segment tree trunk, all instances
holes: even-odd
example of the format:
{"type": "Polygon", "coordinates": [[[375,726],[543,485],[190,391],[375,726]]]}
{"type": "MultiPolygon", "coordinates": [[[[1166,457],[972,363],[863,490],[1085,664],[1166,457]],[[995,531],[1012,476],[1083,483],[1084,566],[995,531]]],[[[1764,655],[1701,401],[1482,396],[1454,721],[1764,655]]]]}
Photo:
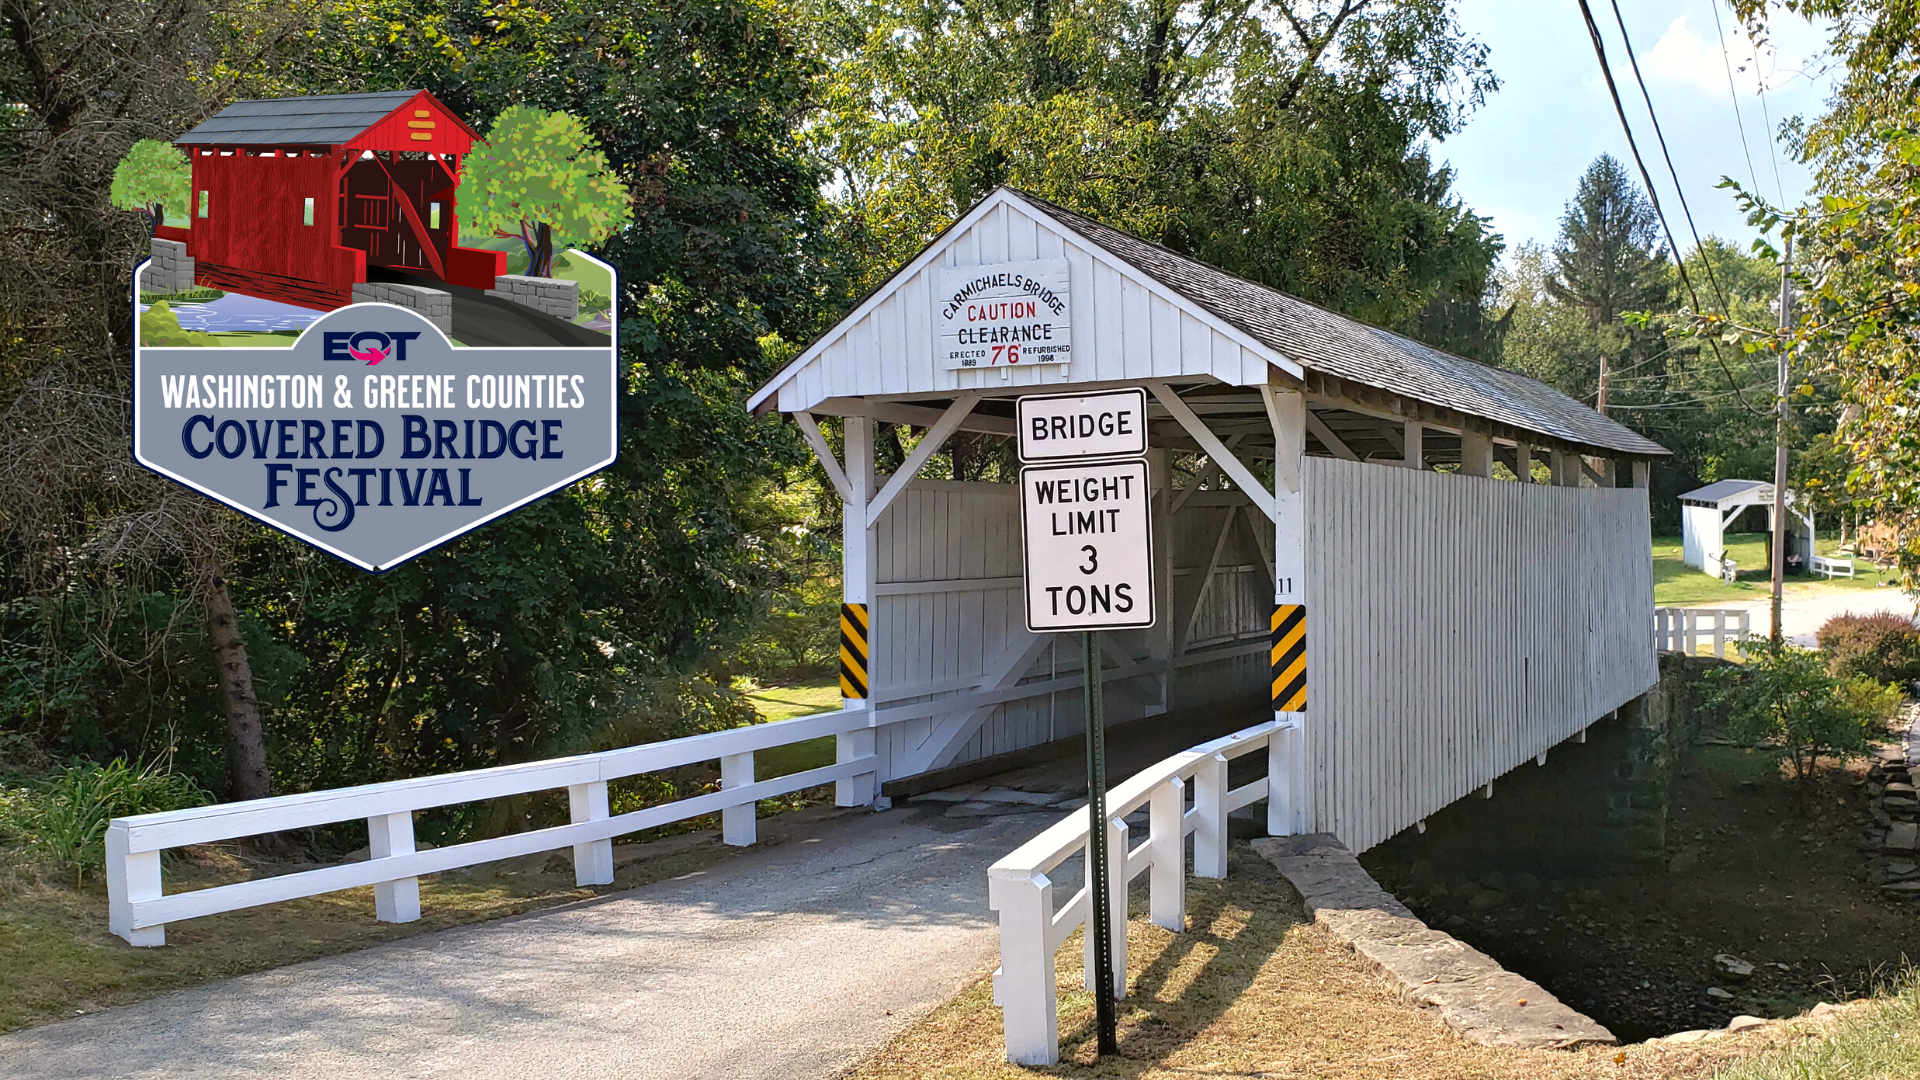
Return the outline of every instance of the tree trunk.
{"type": "Polygon", "coordinates": [[[531,276],[540,277],[551,277],[552,272],[553,248],[551,226],[543,221],[538,226],[538,238],[535,252],[536,268],[531,276]]]}
{"type": "Polygon", "coordinates": [[[266,798],[270,793],[260,710],[254,687],[248,655],[224,573],[216,568],[206,602],[211,648],[228,717],[231,796],[236,800],[266,798]]]}

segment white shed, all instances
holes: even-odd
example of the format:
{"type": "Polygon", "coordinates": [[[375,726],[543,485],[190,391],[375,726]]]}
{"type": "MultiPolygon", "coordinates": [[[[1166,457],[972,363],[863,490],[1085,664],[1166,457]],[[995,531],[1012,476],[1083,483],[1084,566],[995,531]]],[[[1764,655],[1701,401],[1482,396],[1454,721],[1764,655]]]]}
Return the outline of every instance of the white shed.
{"type": "Polygon", "coordinates": [[[1161,621],[1149,630],[1105,634],[1108,721],[1201,726],[1212,717],[1244,724],[1269,711],[1292,726],[1279,748],[1291,781],[1269,808],[1276,831],[1330,831],[1362,851],[1574,735],[1655,684],[1647,473],[1665,449],[1535,380],[1465,360],[1225,273],[1035,197],[1001,188],[970,210],[755,394],[749,407],[791,415],[814,448],[844,502],[843,695],[868,723],[840,740],[843,758],[876,753],[881,771],[840,784],[842,805],[872,802],[883,783],[1068,738],[1080,729],[1080,651],[1024,629],[1017,486],[921,476],[955,431],[1011,437],[1015,398],[1027,393],[1137,385],[1148,390],[1161,621]],[[877,427],[923,435],[891,477],[874,473],[877,427]],[[1024,344],[1017,363],[998,363],[993,344],[1024,344]],[[1547,464],[1552,483],[1532,483],[1534,461],[1547,464]],[[839,438],[819,424],[840,417],[839,438]]]}
{"type": "MultiPolygon", "coordinates": [[[[1729,570],[1724,550],[1725,528],[1748,509],[1759,505],[1767,508],[1768,534],[1773,530],[1775,488],[1773,483],[1729,478],[1681,494],[1684,563],[1716,577],[1724,576],[1729,570]]],[[[1811,513],[1802,509],[1794,493],[1789,489],[1784,500],[1789,513],[1786,556],[1790,563],[1797,558],[1804,567],[1814,552],[1815,526],[1811,513]]]]}

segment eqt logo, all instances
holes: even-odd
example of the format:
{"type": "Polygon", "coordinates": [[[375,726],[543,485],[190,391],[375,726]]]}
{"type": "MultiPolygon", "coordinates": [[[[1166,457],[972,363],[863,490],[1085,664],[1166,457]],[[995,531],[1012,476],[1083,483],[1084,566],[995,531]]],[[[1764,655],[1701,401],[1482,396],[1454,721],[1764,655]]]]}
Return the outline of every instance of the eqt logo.
{"type": "Polygon", "coordinates": [[[406,343],[420,336],[420,331],[329,331],[323,333],[323,359],[327,361],[360,361],[370,367],[390,358],[399,361],[406,361],[406,343]]]}

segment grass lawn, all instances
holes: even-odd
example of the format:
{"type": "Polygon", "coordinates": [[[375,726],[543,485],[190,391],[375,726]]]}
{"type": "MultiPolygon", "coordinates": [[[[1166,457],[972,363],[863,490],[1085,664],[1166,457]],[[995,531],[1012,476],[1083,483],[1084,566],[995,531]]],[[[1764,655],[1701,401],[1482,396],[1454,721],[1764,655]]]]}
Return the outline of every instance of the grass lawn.
{"type": "MultiPolygon", "coordinates": [[[[842,699],[837,678],[822,678],[778,687],[762,688],[747,694],[762,718],[769,722],[824,712],[840,708],[842,699]]],[[[834,735],[757,752],[755,756],[755,773],[760,778],[777,777],[833,764],[836,756],[834,735]]]]}
{"type": "MultiPolygon", "coordinates": [[[[1729,534],[1724,549],[1740,568],[1736,584],[1729,585],[1682,562],[1682,537],[1655,537],[1652,543],[1655,602],[1657,606],[1711,606],[1720,602],[1765,599],[1769,593],[1770,570],[1767,559],[1765,534],[1729,534]]],[[[1856,577],[1827,579],[1819,576],[1788,577],[1786,586],[1792,590],[1869,590],[1880,588],[1889,575],[1864,560],[1855,559],[1856,577]]],[[[1837,537],[1818,540],[1820,554],[1834,554],[1838,546],[1837,537]]]]}
{"type": "MultiPolygon", "coordinates": [[[[27,861],[21,849],[0,846],[0,1032],[74,1016],[215,980],[347,952],[441,928],[490,920],[626,889],[696,870],[734,853],[713,841],[647,859],[618,863],[613,886],[576,887],[570,863],[558,853],[544,860],[527,858],[421,878],[422,919],[405,925],[376,922],[370,887],[185,921],[168,927],[166,947],[135,949],[108,933],[106,886],[97,876],[76,884],[70,877],[49,875],[27,861]]],[[[312,867],[248,862],[225,847],[189,848],[165,870],[169,894],[312,867]]]]}
{"type": "MultiPolygon", "coordinates": [[[[1651,1080],[1656,1077],[1704,1080],[1732,1065],[1751,1061],[1740,1080],[1842,1076],[1901,1078],[1920,1075],[1919,1031],[1911,1006],[1882,1005],[1864,1034],[1844,1036],[1859,1048],[1833,1061],[1868,1063],[1882,1071],[1803,1071],[1799,1061],[1829,1061],[1814,1035],[1846,1024],[1807,1020],[1689,1043],[1658,1042],[1567,1051],[1525,1050],[1472,1045],[1443,1027],[1436,1017],[1408,1005],[1352,951],[1306,919],[1292,890],[1265,859],[1236,843],[1226,881],[1190,880],[1188,887],[1189,933],[1176,935],[1136,918],[1129,922],[1129,996],[1119,1004],[1119,1057],[1094,1063],[1092,1004],[1082,980],[1079,933],[1057,953],[1062,1063],[1049,1069],[1016,1067],[1005,1063],[1002,1026],[987,978],[976,983],[924,1018],[851,1073],[851,1080],[1030,1080],[1035,1076],[1173,1078],[1233,1076],[1430,1080],[1651,1080]]],[[[1146,902],[1141,891],[1131,905],[1137,914],[1146,902]]]]}
{"type": "Polygon", "coordinates": [[[1900,989],[1864,1008],[1855,1010],[1820,1037],[1801,1038],[1726,1069],[1715,1080],[1802,1080],[1808,1078],[1871,1078],[1875,1080],[1902,1080],[1920,1075],[1920,981],[1910,980],[1900,989]]]}

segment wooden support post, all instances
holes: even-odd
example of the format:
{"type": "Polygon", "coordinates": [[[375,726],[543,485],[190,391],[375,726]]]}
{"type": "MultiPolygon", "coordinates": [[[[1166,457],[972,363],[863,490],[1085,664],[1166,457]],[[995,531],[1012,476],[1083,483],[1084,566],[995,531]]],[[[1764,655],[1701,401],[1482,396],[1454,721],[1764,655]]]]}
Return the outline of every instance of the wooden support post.
{"type": "Polygon", "coordinates": [[[1226,802],[1228,791],[1228,761],[1223,755],[1214,754],[1197,764],[1194,780],[1194,803],[1196,822],[1194,833],[1194,875],[1201,878],[1220,879],[1227,877],[1228,828],[1226,802]]]}
{"type": "Polygon", "coordinates": [[[1618,473],[1615,459],[1609,457],[1601,459],[1600,480],[1599,486],[1606,488],[1612,488],[1617,487],[1618,473]]]}
{"type": "Polygon", "coordinates": [[[1184,883],[1186,878],[1184,818],[1185,782],[1177,777],[1170,777],[1150,797],[1150,850],[1152,861],[1149,872],[1150,894],[1149,916],[1154,925],[1178,932],[1185,932],[1184,883]]]}
{"type": "Polygon", "coordinates": [[[1404,466],[1411,469],[1421,470],[1425,468],[1423,445],[1423,426],[1418,422],[1409,420],[1405,422],[1404,441],[1404,466]]]}
{"type": "MultiPolygon", "coordinates": [[[[1274,543],[1274,607],[1270,623],[1269,655],[1273,714],[1288,727],[1269,736],[1267,826],[1270,835],[1291,835],[1305,828],[1313,813],[1307,799],[1309,698],[1308,640],[1311,613],[1306,588],[1303,462],[1306,442],[1306,404],[1302,392],[1262,387],[1275,440],[1274,543]]],[[[1408,423],[1409,460],[1419,460],[1418,424],[1408,423]]]]}
{"type": "Polygon", "coordinates": [[[1522,483],[1533,483],[1533,448],[1530,443],[1519,440],[1516,444],[1516,455],[1518,466],[1516,471],[1518,480],[1522,483]]]}
{"type": "Polygon", "coordinates": [[[165,925],[134,929],[132,902],[157,899],[163,896],[161,858],[159,851],[129,853],[129,834],[126,826],[110,825],[105,838],[106,871],[109,903],[109,930],[135,947],[157,947],[165,944],[165,925]]]}
{"type": "MultiPolygon", "coordinates": [[[[757,839],[755,803],[748,802],[739,805],[726,807],[722,809],[723,843],[732,846],[751,846],[757,839]]],[[[754,781],[754,754],[750,752],[720,757],[722,790],[750,786],[754,781]]]]}
{"type": "MultiPolygon", "coordinates": [[[[375,860],[413,853],[415,849],[414,826],[411,810],[368,817],[370,859],[375,860]]],[[[418,879],[414,876],[374,884],[377,921],[401,923],[415,921],[420,917],[418,879]]]]}
{"type": "Polygon", "coordinates": [[[1580,466],[1578,457],[1555,447],[1550,454],[1552,481],[1555,486],[1576,487],[1580,486],[1579,470],[1580,466]]]}
{"type": "Polygon", "coordinates": [[[1461,474],[1482,477],[1492,477],[1493,445],[1491,437],[1481,433],[1469,430],[1461,430],[1461,474]]]}
{"type": "Polygon", "coordinates": [[[1650,462],[1644,459],[1637,459],[1632,462],[1632,486],[1636,488],[1645,489],[1650,486],[1650,462]]]}
{"type": "MultiPolygon", "coordinates": [[[[843,505],[843,549],[842,674],[843,708],[850,710],[871,710],[875,689],[871,684],[872,640],[880,628],[873,624],[873,586],[877,568],[873,523],[867,514],[875,489],[873,420],[864,416],[844,417],[845,476],[848,496],[843,505]]],[[[878,790],[877,774],[863,774],[836,782],[836,806],[866,806],[874,803],[878,790]]],[[[836,735],[836,761],[843,762],[875,753],[875,732],[869,728],[836,735]]]]}
{"type": "MultiPolygon", "coordinates": [[[[1153,502],[1151,518],[1152,544],[1151,557],[1157,562],[1155,586],[1155,612],[1172,611],[1172,592],[1171,513],[1168,509],[1173,493],[1168,451],[1163,448],[1149,448],[1146,454],[1151,495],[1153,502]]],[[[1161,711],[1172,710],[1177,674],[1169,661],[1173,654],[1175,635],[1174,620],[1163,616],[1158,626],[1145,633],[1151,658],[1166,665],[1158,677],[1161,711]]]]}
{"type": "MultiPolygon", "coordinates": [[[[612,884],[614,879],[613,841],[608,839],[573,845],[573,855],[577,886],[612,884]]],[[[608,784],[603,781],[568,786],[570,819],[573,823],[606,820],[610,817],[608,784]]]]}
{"type": "Polygon", "coordinates": [[[1054,913],[1051,882],[1042,872],[1023,877],[1000,877],[989,871],[989,907],[998,913],[1001,967],[993,976],[993,1001],[1002,1009],[1007,1060],[1018,1065],[1051,1065],[1058,1061],[1057,989],[1055,979],[1054,950],[1048,947],[1054,913]]]}

